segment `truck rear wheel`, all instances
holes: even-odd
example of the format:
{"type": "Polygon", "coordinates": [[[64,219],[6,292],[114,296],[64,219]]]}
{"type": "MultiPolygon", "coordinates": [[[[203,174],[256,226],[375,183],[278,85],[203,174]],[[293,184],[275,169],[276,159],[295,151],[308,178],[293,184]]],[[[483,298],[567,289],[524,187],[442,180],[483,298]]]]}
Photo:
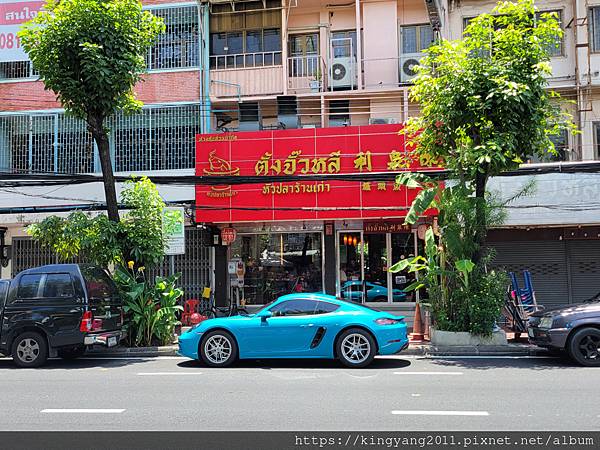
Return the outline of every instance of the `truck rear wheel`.
{"type": "Polygon", "coordinates": [[[47,361],[48,355],[48,346],[45,337],[36,332],[30,332],[29,331],[21,334],[16,337],[13,342],[11,355],[15,363],[18,367],[29,368],[39,367],[47,361]]]}

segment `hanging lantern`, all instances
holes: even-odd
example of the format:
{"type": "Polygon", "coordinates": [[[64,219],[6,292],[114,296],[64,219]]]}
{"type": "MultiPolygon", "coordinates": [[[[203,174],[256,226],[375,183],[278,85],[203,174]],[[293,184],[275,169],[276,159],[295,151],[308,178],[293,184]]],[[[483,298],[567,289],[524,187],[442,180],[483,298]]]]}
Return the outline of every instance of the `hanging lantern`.
{"type": "Polygon", "coordinates": [[[346,235],[343,236],[343,241],[344,245],[348,245],[348,236],[346,235]]]}
{"type": "Polygon", "coordinates": [[[354,237],[353,240],[353,244],[356,248],[358,242],[357,237],[354,237]]]}

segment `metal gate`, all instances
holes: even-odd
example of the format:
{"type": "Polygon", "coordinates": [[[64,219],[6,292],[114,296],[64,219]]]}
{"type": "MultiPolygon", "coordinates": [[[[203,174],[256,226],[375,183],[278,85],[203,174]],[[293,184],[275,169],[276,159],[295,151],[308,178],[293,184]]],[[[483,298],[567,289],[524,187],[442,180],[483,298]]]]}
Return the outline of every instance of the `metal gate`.
{"type": "MultiPolygon", "coordinates": [[[[186,228],[186,254],[175,256],[175,272],[180,272],[179,286],[183,289],[185,298],[200,298],[203,287],[211,286],[210,271],[211,264],[210,251],[210,246],[207,240],[209,236],[200,229],[186,228]]],[[[52,264],[60,262],[53,251],[45,247],[40,246],[38,242],[28,237],[15,237],[12,241],[12,263],[11,276],[13,277],[21,271],[29,268],[47,264],[52,264]]],[[[163,264],[149,271],[148,275],[152,278],[157,275],[169,275],[169,261],[167,256],[163,264]]],[[[70,262],[85,262],[85,258],[83,257],[70,262]]]]}
{"type": "Polygon", "coordinates": [[[569,303],[569,280],[567,266],[565,241],[510,241],[489,243],[496,249],[496,257],[493,265],[516,273],[520,283],[524,283],[521,275],[524,270],[530,270],[532,277],[533,285],[538,303],[550,307],[569,303]]]}
{"type": "Polygon", "coordinates": [[[497,251],[494,265],[517,273],[521,283],[521,274],[523,270],[530,270],[533,280],[533,285],[538,303],[547,307],[557,306],[572,303],[578,303],[600,292],[600,241],[594,240],[559,240],[555,241],[518,241],[498,242],[490,243],[497,251]]]}

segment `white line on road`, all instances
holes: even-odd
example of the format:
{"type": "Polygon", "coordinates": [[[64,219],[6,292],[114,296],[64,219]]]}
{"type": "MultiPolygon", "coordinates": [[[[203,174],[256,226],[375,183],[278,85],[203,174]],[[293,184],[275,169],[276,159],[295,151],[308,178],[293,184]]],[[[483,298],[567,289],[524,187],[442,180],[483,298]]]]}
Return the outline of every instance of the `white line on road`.
{"type": "Polygon", "coordinates": [[[465,373],[461,372],[450,372],[428,371],[426,372],[394,372],[395,375],[452,375],[450,376],[462,375],[465,373]]]}
{"type": "Polygon", "coordinates": [[[410,411],[394,410],[390,412],[395,415],[421,415],[444,416],[489,416],[489,413],[486,411],[436,411],[422,411],[416,410],[410,411]]]}
{"type": "Polygon", "coordinates": [[[42,413],[84,413],[95,414],[116,414],[121,413],[125,411],[125,409],[46,409],[39,411],[42,413]]]}
{"type": "Polygon", "coordinates": [[[202,375],[202,372],[141,372],[136,374],[139,376],[169,376],[173,375],[177,376],[182,375],[202,375]]]}

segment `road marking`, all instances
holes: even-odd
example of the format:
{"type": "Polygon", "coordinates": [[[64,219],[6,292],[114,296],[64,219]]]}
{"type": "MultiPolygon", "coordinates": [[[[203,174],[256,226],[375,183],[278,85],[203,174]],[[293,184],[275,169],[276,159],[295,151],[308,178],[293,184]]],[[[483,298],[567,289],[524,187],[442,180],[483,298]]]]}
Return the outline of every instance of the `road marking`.
{"type": "Polygon", "coordinates": [[[489,413],[486,411],[427,411],[422,411],[416,410],[410,411],[394,410],[390,412],[395,415],[421,415],[444,416],[489,416],[489,413]]]}
{"type": "Polygon", "coordinates": [[[94,414],[116,414],[121,413],[125,411],[125,409],[46,409],[39,411],[42,413],[82,413],[87,414],[85,413],[94,414]]]}
{"type": "Polygon", "coordinates": [[[410,395],[413,397],[419,397],[422,395],[420,394],[414,393],[410,395]]]}
{"type": "Polygon", "coordinates": [[[504,356],[488,355],[490,356],[482,355],[471,355],[459,356],[461,355],[453,356],[445,356],[431,355],[427,355],[422,358],[429,359],[559,359],[559,356],[504,356]]]}
{"type": "Polygon", "coordinates": [[[184,375],[202,375],[202,372],[141,372],[136,374],[139,376],[166,376],[177,375],[175,376],[184,375]]]}
{"type": "Polygon", "coordinates": [[[394,372],[395,375],[452,375],[450,376],[462,375],[465,373],[461,372],[442,372],[428,371],[426,372],[394,372]]]}

